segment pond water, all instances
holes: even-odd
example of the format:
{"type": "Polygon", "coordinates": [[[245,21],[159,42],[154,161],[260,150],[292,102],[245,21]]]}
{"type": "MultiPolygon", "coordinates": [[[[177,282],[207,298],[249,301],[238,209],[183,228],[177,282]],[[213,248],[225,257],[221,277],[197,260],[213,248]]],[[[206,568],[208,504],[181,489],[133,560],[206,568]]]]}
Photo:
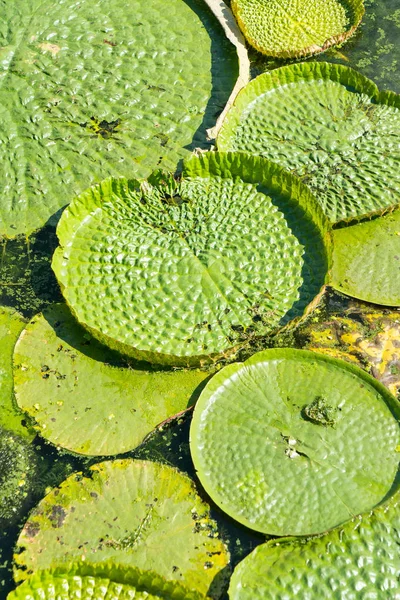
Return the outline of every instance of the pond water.
{"type": "MultiPolygon", "coordinates": [[[[28,319],[52,302],[61,301],[60,291],[50,267],[51,256],[57,244],[54,228],[47,227],[27,239],[23,237],[2,242],[0,289],[0,305],[14,308],[28,319]]],[[[340,63],[353,67],[372,79],[382,88],[400,92],[400,11],[399,0],[365,0],[366,12],[362,25],[354,37],[341,48],[328,51],[316,59],[340,63]]],[[[1,536],[0,541],[0,597],[4,599],[13,586],[11,572],[12,552],[20,529],[29,511],[48,490],[76,470],[85,470],[100,459],[89,459],[61,452],[36,437],[29,450],[27,459],[32,465],[33,476],[27,496],[12,516],[0,513],[1,536]]],[[[167,462],[194,476],[194,472],[188,445],[190,414],[153,433],[142,446],[125,456],[145,458],[167,462]]],[[[213,515],[218,522],[222,535],[229,544],[233,566],[265,538],[235,524],[215,508],[213,515]]],[[[348,300],[338,294],[330,294],[328,305],[318,313],[318,320],[322,321],[327,318],[327,309],[338,315],[348,307],[348,300]]],[[[274,68],[282,64],[275,61],[270,61],[251,51],[253,75],[257,75],[269,68],[274,68]]],[[[0,452],[0,486],[4,492],[7,487],[7,457],[0,452]]],[[[300,346],[304,340],[299,334],[287,338],[274,340],[276,345],[300,346]]],[[[353,310],[358,304],[352,300],[353,310]]]]}

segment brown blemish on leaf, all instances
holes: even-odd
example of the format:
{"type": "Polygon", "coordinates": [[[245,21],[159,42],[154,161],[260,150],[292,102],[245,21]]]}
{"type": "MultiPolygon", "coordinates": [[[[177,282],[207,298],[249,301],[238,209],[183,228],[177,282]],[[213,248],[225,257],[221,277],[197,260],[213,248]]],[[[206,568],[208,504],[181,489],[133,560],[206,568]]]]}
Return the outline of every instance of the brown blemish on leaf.
{"type": "Polygon", "coordinates": [[[28,538],[33,538],[39,533],[40,529],[40,524],[37,522],[31,521],[26,524],[25,529],[25,533],[28,538]]]}
{"type": "Polygon", "coordinates": [[[52,55],[55,56],[60,52],[61,48],[61,47],[55,44],[53,44],[45,42],[46,43],[42,43],[38,44],[39,48],[44,51],[47,52],[51,52],[52,55]]]}
{"type": "Polygon", "coordinates": [[[52,508],[51,514],[49,515],[49,519],[52,523],[53,528],[58,528],[62,526],[66,517],[67,514],[65,510],[59,505],[54,505],[52,508]]]}

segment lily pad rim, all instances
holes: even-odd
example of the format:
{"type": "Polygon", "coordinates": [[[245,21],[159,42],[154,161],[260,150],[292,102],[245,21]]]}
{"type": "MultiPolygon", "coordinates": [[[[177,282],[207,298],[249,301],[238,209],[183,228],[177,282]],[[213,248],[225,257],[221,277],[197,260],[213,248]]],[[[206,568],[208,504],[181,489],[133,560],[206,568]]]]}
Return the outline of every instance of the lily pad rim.
{"type": "Polygon", "coordinates": [[[96,563],[77,561],[56,565],[47,569],[41,569],[31,574],[27,579],[16,583],[17,587],[11,592],[7,598],[18,600],[19,596],[18,591],[20,587],[29,585],[29,582],[39,580],[48,575],[52,578],[72,577],[76,576],[81,577],[92,577],[102,579],[107,579],[114,583],[133,586],[139,591],[145,591],[157,595],[161,593],[160,598],[171,599],[166,594],[174,593],[172,597],[178,600],[202,600],[203,596],[197,590],[191,590],[184,585],[184,581],[172,580],[168,580],[154,571],[141,569],[132,565],[123,565],[110,559],[107,561],[96,563]],[[149,584],[139,581],[147,577],[149,578],[149,584]],[[165,588],[161,591],[157,589],[160,585],[165,588]],[[177,589],[180,595],[175,595],[177,589]]]}
{"type": "MultiPolygon", "coordinates": [[[[195,440],[199,427],[203,411],[208,402],[217,390],[221,388],[226,380],[245,366],[255,365],[266,361],[289,358],[293,359],[302,356],[306,359],[312,359],[337,366],[357,376],[377,391],[400,426],[400,401],[395,398],[382,383],[357,366],[342,360],[323,354],[308,350],[289,348],[273,348],[258,352],[245,361],[230,364],[223,368],[211,378],[200,395],[194,408],[190,429],[189,440],[190,451],[196,474],[209,499],[215,504],[227,515],[235,521],[255,532],[278,537],[278,541],[288,538],[292,539],[305,539],[323,536],[328,532],[342,526],[358,516],[352,517],[333,527],[318,533],[300,534],[302,535],[289,534],[285,535],[277,534],[272,531],[259,528],[255,529],[253,524],[245,518],[239,517],[230,509],[225,507],[225,501],[218,492],[210,488],[205,478],[200,478],[198,474],[202,472],[200,451],[195,440]]],[[[399,467],[392,485],[389,491],[381,501],[371,509],[370,513],[393,497],[400,488],[400,461],[399,467]]]]}

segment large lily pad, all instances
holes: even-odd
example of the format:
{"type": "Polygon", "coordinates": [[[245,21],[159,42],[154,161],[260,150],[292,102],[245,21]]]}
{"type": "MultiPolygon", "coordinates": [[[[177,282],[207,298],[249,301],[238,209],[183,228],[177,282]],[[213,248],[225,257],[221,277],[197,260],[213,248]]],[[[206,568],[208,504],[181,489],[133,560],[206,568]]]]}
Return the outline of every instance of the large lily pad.
{"type": "Polygon", "coordinates": [[[393,599],[399,597],[400,558],[399,554],[400,534],[400,498],[398,494],[391,502],[369,514],[356,518],[344,526],[321,537],[312,539],[307,542],[289,538],[276,541],[271,541],[259,546],[237,566],[232,577],[229,592],[229,600],[274,600],[278,598],[293,598],[298,597],[304,600],[315,600],[325,598],[346,598],[346,600],[358,600],[362,598],[393,599]]]}
{"type": "Polygon", "coordinates": [[[213,360],[232,352],[252,336],[266,335],[291,318],[301,315],[323,286],[330,260],[330,236],[327,223],[317,203],[306,187],[274,165],[263,159],[242,154],[209,154],[186,162],[183,180],[177,182],[171,177],[156,174],[147,183],[130,180],[107,180],[76,198],[63,214],[57,230],[61,244],[53,256],[53,268],[61,285],[63,294],[78,320],[102,341],[128,355],[153,362],[177,365],[192,365],[213,360]]]}
{"type": "MultiPolygon", "coordinates": [[[[171,467],[151,462],[126,459],[98,464],[91,468],[90,477],[75,474],[45,497],[31,514],[20,535],[15,556],[17,581],[25,579],[30,573],[79,560],[91,563],[110,561],[125,566],[131,566],[153,571],[168,580],[177,580],[204,594],[208,591],[214,579],[228,563],[228,555],[224,545],[219,538],[215,522],[209,517],[209,507],[201,500],[189,478],[171,467]]],[[[219,594],[216,590],[211,595],[216,598],[219,594]]]]}
{"type": "Polygon", "coordinates": [[[185,409],[194,402],[197,396],[196,390],[209,373],[199,370],[177,371],[149,371],[138,365],[122,366],[118,357],[95,340],[79,326],[65,305],[54,305],[33,319],[22,333],[15,348],[14,359],[14,370],[15,391],[18,404],[35,422],[35,428],[49,441],[74,452],[91,455],[110,455],[125,452],[137,446],[159,423],[185,409]]]}
{"type": "Polygon", "coordinates": [[[334,231],[334,262],[332,272],[332,286],[341,291],[356,298],[381,305],[394,306],[400,306],[400,210],[397,206],[396,210],[388,211],[382,215],[374,214],[351,226],[338,229],[334,231]]]}
{"type": "Polygon", "coordinates": [[[363,0],[316,0],[312,2],[305,0],[232,0],[232,9],[244,34],[251,45],[264,54],[269,56],[281,58],[300,57],[322,52],[333,45],[341,43],[347,39],[353,34],[360,22],[364,13],[363,0]]]}
{"type": "Polygon", "coordinates": [[[380,92],[374,83],[348,67],[325,63],[304,63],[283,67],[257,77],[240,92],[234,105],[228,113],[218,138],[218,148],[225,151],[239,150],[261,155],[276,162],[299,177],[310,187],[329,219],[333,222],[365,214],[398,203],[400,195],[400,171],[398,167],[400,159],[400,97],[394,93],[380,92]]]}
{"type": "Polygon", "coordinates": [[[24,320],[18,313],[11,309],[4,307],[0,307],[0,426],[21,436],[32,440],[36,433],[31,429],[27,428],[26,418],[22,411],[19,410],[14,398],[13,383],[12,358],[15,344],[20,333],[26,324],[24,320]]]}
{"type": "Polygon", "coordinates": [[[78,193],[107,176],[131,175],[146,176],[159,164],[174,169],[178,158],[187,154],[190,146],[204,144],[206,126],[212,126],[229,96],[237,75],[237,61],[233,48],[219,25],[202,0],[170,0],[166,11],[164,0],[98,0],[78,3],[74,0],[6,0],[2,5],[1,51],[0,136],[1,188],[0,233],[9,236],[30,232],[41,226],[78,193]]]}
{"type": "Polygon", "coordinates": [[[167,581],[152,571],[145,571],[135,568],[122,568],[112,563],[97,565],[89,565],[82,563],[67,568],[61,566],[57,568],[36,573],[23,582],[17,589],[8,595],[7,600],[61,600],[71,600],[79,598],[86,600],[90,598],[116,600],[204,600],[204,595],[187,589],[178,581],[167,581]]]}
{"type": "Polygon", "coordinates": [[[253,529],[275,535],[302,535],[319,533],[339,525],[355,515],[371,509],[395,490],[399,459],[400,435],[399,423],[400,405],[381,384],[355,366],[307,351],[287,349],[277,349],[258,353],[244,363],[229,365],[211,379],[197,402],[191,427],[191,453],[202,485],[217,504],[232,517],[253,529]]]}

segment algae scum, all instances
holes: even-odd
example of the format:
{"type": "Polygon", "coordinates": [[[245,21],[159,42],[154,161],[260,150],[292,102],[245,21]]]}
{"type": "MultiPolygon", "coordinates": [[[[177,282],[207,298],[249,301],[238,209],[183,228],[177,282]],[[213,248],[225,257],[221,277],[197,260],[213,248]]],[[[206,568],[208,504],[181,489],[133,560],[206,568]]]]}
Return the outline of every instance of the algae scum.
{"type": "Polygon", "coordinates": [[[0,211],[1,259],[0,296],[0,598],[11,600],[129,599],[238,600],[400,598],[399,514],[400,401],[400,11],[397,0],[231,0],[170,0],[167,11],[163,0],[2,1],[0,23],[0,152],[2,168],[0,211]]]}

